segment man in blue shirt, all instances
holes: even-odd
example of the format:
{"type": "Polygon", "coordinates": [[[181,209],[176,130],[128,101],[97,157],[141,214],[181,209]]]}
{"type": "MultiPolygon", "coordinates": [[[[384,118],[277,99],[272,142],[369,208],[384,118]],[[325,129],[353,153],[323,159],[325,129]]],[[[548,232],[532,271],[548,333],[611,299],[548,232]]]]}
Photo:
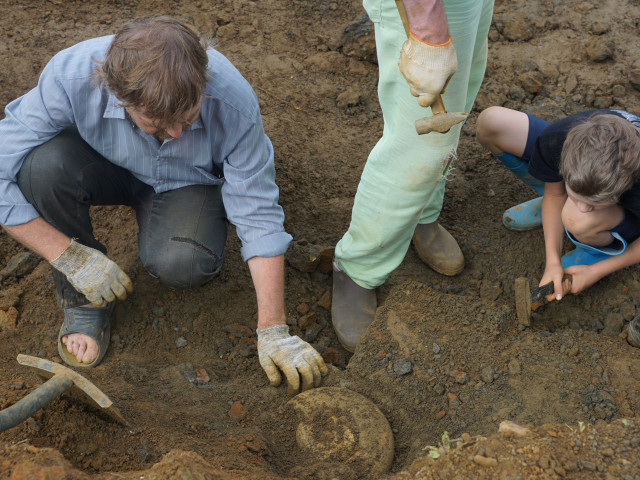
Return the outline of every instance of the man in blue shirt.
{"type": "Polygon", "coordinates": [[[135,209],[139,228],[139,256],[148,272],[173,288],[191,288],[204,284],[218,273],[223,263],[228,221],[234,224],[242,244],[241,255],[249,265],[258,301],[258,357],[272,385],[278,385],[284,372],[291,392],[318,386],[328,368],[311,345],[288,333],[284,304],[284,254],[292,237],[283,230],[284,213],[278,202],[272,144],[264,132],[257,99],[249,84],[225,57],[214,50],[190,27],[168,16],[135,20],[124,26],[117,35],[88,40],[57,53],[43,70],[36,88],[6,106],[6,118],[0,121],[0,223],[11,236],[49,261],[54,268],[57,300],[64,309],[64,321],[59,334],[58,349],[64,361],[78,367],[97,366],[106,352],[110,334],[110,315],[116,298],[123,300],[133,290],[130,278],[105,255],[106,249],[93,236],[89,213],[90,205],[129,205],[135,209]]]}

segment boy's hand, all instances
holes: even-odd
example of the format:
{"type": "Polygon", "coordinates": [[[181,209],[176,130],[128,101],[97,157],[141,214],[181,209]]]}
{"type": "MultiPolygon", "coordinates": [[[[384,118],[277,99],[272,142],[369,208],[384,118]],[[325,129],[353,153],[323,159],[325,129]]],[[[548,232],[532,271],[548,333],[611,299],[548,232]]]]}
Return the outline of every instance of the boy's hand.
{"type": "Polygon", "coordinates": [[[544,285],[550,282],[554,282],[554,293],[547,296],[546,299],[550,302],[554,300],[561,300],[564,294],[570,291],[571,287],[568,281],[563,286],[563,277],[565,272],[560,263],[556,264],[547,265],[544,273],[539,285],[544,285]]]}
{"type": "Polygon", "coordinates": [[[575,295],[578,294],[596,283],[601,277],[594,275],[594,269],[587,265],[575,265],[565,269],[565,273],[571,274],[573,278],[571,283],[570,292],[575,295]]]}

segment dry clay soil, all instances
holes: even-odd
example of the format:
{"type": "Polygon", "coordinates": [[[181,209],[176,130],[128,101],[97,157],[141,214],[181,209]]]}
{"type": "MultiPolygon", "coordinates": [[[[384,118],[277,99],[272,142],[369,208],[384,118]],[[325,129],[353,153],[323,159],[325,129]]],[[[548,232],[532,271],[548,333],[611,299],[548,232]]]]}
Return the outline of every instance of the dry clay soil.
{"type": "MultiPolygon", "coordinates": [[[[348,227],[353,199],[365,159],[382,132],[382,117],[376,94],[377,70],[372,28],[358,0],[321,2],[308,0],[104,0],[0,0],[0,103],[2,107],[34,86],[44,65],[56,51],[87,38],[112,33],[129,18],[153,14],[178,14],[217,39],[218,47],[253,85],[261,105],[265,128],[275,147],[277,177],[288,230],[295,237],[287,255],[286,308],[292,331],[313,344],[331,367],[322,391],[292,399],[283,387],[270,387],[256,355],[256,306],[248,269],[241,259],[236,234],[231,230],[221,277],[195,291],[173,291],[155,282],[137,260],[135,215],[125,207],[94,208],[95,233],[134,281],[135,293],[116,307],[110,348],[100,367],[80,372],[104,391],[129,423],[125,427],[78,401],[62,396],[23,423],[0,434],[0,478],[144,479],[286,479],[569,478],[640,479],[640,350],[626,344],[626,325],[639,312],[640,272],[636,266],[615,273],[583,293],[548,305],[533,315],[530,327],[517,326],[513,282],[522,275],[536,284],[544,268],[542,230],[520,233],[505,230],[500,220],[504,209],[534,196],[479,146],[473,131],[478,112],[494,104],[524,110],[551,121],[586,109],[613,107],[640,113],[640,3],[636,0],[497,0],[489,41],[489,60],[484,84],[462,134],[440,221],[456,236],[466,257],[465,271],[455,278],[441,277],[421,263],[412,247],[401,265],[378,292],[380,307],[355,356],[340,348],[330,322],[332,248],[348,227]],[[524,435],[497,431],[504,420],[530,428],[524,435]]],[[[0,236],[0,408],[8,408],[43,382],[15,359],[20,352],[60,362],[55,345],[62,313],[55,303],[51,269],[2,232],[0,236]]]]}

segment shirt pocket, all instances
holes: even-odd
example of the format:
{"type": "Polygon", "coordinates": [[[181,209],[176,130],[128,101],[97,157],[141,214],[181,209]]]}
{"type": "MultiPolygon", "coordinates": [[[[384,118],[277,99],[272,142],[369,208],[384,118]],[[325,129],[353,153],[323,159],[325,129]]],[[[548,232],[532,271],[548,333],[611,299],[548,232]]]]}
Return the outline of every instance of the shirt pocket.
{"type": "Polygon", "coordinates": [[[381,11],[382,7],[381,5],[382,1],[394,1],[392,0],[363,0],[363,4],[364,8],[368,15],[371,21],[378,24],[381,20],[381,11]]]}

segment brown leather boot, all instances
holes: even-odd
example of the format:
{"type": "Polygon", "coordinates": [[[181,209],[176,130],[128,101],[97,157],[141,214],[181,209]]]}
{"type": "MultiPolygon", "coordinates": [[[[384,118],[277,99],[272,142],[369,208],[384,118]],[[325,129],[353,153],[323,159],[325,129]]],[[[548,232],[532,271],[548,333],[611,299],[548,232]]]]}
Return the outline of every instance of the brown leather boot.
{"type": "Polygon", "coordinates": [[[375,289],[365,289],[354,282],[346,273],[342,272],[334,261],[333,268],[332,324],[340,342],[346,350],[353,353],[360,338],[368,326],[374,321],[377,302],[375,289]]]}
{"type": "Polygon", "coordinates": [[[428,224],[418,224],[414,232],[413,238],[413,242],[417,252],[421,260],[438,273],[449,276],[454,276],[462,272],[464,265],[464,257],[456,241],[448,231],[436,222],[428,224]]]}

